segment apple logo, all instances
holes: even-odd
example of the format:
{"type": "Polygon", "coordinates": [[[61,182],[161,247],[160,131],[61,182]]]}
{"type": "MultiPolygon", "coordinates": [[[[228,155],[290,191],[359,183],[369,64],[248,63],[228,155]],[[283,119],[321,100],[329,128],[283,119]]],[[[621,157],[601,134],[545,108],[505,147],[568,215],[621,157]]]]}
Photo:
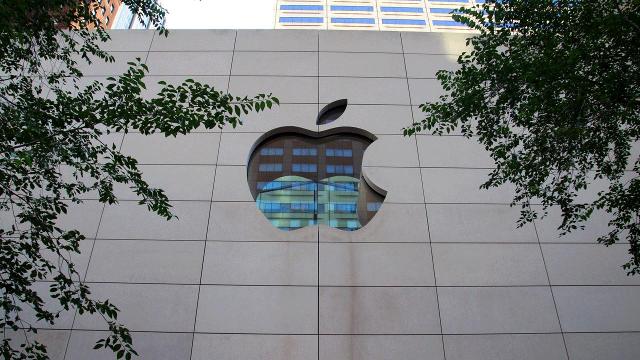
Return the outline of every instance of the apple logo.
{"type": "MultiPolygon", "coordinates": [[[[367,224],[380,209],[387,192],[373,185],[362,173],[362,161],[365,150],[377,137],[361,129],[346,127],[335,128],[316,132],[292,126],[279,128],[269,131],[256,141],[252,149],[247,168],[248,185],[259,209],[275,227],[287,231],[320,224],[347,231],[355,231],[367,224]]],[[[320,111],[316,123],[318,125],[327,124],[339,118],[347,108],[347,99],[332,102],[320,111]]]]}

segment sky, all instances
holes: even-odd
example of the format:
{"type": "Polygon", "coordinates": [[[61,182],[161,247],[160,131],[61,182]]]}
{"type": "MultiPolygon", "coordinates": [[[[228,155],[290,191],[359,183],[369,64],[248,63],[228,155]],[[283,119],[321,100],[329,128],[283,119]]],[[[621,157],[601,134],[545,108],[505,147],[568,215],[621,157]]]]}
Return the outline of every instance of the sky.
{"type": "Polygon", "coordinates": [[[274,28],[276,0],[161,0],[160,3],[169,11],[166,20],[167,29],[269,29],[274,28]]]}

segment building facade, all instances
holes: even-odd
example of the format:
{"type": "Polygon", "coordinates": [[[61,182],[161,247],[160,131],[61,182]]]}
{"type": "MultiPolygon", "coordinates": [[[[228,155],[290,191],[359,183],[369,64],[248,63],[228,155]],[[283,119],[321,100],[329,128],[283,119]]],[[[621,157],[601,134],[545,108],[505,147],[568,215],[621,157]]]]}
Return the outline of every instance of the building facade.
{"type": "MultiPolygon", "coordinates": [[[[141,18],[132,12],[130,8],[120,0],[98,0],[91,3],[91,11],[103,25],[105,29],[147,29],[151,28],[151,23],[146,19],[141,18]]],[[[89,28],[93,28],[92,24],[89,28]]]]}
{"type": "MultiPolygon", "coordinates": [[[[123,6],[121,0],[95,0],[91,2],[85,1],[88,5],[91,12],[103,26],[105,29],[109,29],[114,28],[115,22],[116,24],[115,18],[123,6]]],[[[75,26],[78,24],[67,24],[63,27],[71,26],[75,26]]],[[[88,24],[89,28],[92,29],[94,28],[94,24],[88,24]]],[[[84,0],[78,0],[81,2],[84,0]]]]}
{"type": "Polygon", "coordinates": [[[141,18],[132,12],[130,8],[123,4],[118,8],[117,12],[114,16],[114,21],[109,25],[109,29],[147,29],[151,28],[151,22],[147,19],[141,18]]]}
{"type": "MultiPolygon", "coordinates": [[[[597,213],[585,230],[562,238],[558,234],[559,214],[554,209],[549,218],[516,228],[519,209],[510,206],[512,188],[479,190],[493,164],[482,145],[459,135],[403,137],[402,128],[422,118],[418,105],[442,95],[435,71],[455,68],[457,55],[465,49],[466,34],[401,32],[264,30],[242,31],[226,30],[172,31],[168,38],[149,31],[113,31],[113,63],[95,63],[82,72],[92,81],[123,73],[131,59],[146,58],[148,97],[159,89],[158,81],[175,84],[191,78],[239,96],[273,92],[282,104],[263,113],[249,115],[239,127],[197,131],[181,137],[115,133],[103,139],[138,159],[148,183],[165,189],[178,219],[169,222],[148,212],[126,186],[116,189],[120,204],[105,207],[90,193],[61,220],[60,226],[77,228],[88,236],[74,262],[96,298],[109,298],[121,311],[118,319],[129,327],[141,359],[166,360],[389,360],[604,360],[636,360],[640,351],[640,277],[627,277],[620,267],[626,260],[628,244],[601,246],[594,239],[607,231],[607,217],[597,213]],[[348,107],[334,121],[317,124],[318,114],[327,104],[346,98],[348,107]],[[360,184],[371,186],[379,196],[361,198],[368,192],[360,184]]],[[[53,360],[114,359],[109,352],[92,350],[95,341],[106,333],[103,319],[63,311],[54,328],[40,325],[37,337],[48,345],[53,360]]],[[[47,282],[38,284],[46,292],[47,282]]]]}
{"type": "Polygon", "coordinates": [[[470,29],[463,24],[453,20],[451,14],[455,9],[483,4],[484,0],[356,0],[352,1],[332,0],[277,0],[277,6],[275,24],[277,29],[303,28],[310,29],[367,30],[442,32],[466,32],[470,29]]]}

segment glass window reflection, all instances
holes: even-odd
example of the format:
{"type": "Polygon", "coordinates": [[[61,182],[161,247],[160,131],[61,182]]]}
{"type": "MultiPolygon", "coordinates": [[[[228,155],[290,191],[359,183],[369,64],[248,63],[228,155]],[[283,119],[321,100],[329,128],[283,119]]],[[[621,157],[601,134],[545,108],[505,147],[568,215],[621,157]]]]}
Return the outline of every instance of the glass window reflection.
{"type": "Polygon", "coordinates": [[[265,156],[282,156],[284,153],[284,149],[282,148],[262,148],[260,151],[260,155],[265,156]]]}
{"type": "Polygon", "coordinates": [[[317,167],[316,164],[298,163],[294,163],[292,166],[292,171],[295,172],[312,173],[317,171],[317,167]]]}
{"type": "Polygon", "coordinates": [[[292,152],[293,156],[317,156],[317,149],[315,148],[294,148],[292,152]]]}
{"type": "Polygon", "coordinates": [[[263,163],[265,164],[260,164],[259,169],[260,172],[282,172],[282,164],[280,163],[263,163]]]}
{"type": "Polygon", "coordinates": [[[248,176],[250,187],[259,208],[274,226],[282,230],[293,230],[310,225],[321,224],[347,231],[356,230],[367,224],[379,209],[385,197],[373,190],[361,176],[362,158],[365,150],[372,141],[365,137],[353,134],[335,135],[318,139],[300,134],[281,134],[264,141],[256,148],[249,161],[248,176]]]}

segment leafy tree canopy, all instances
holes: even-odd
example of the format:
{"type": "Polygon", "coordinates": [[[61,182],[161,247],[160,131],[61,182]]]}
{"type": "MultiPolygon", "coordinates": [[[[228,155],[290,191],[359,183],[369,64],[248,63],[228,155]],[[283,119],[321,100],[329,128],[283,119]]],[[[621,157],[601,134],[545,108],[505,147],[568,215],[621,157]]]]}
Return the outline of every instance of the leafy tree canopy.
{"type": "Polygon", "coordinates": [[[630,259],[623,267],[630,274],[640,274],[640,159],[631,150],[639,148],[640,124],[640,0],[571,1],[565,0],[506,0],[487,2],[472,9],[460,9],[453,18],[474,28],[479,33],[467,40],[468,50],[458,57],[459,70],[439,71],[437,76],[446,93],[436,101],[420,105],[426,118],[403,130],[407,136],[426,131],[436,134],[450,133],[458,128],[467,137],[475,137],[489,152],[496,164],[482,188],[498,187],[509,182],[515,186],[513,205],[522,204],[520,225],[548,214],[550,207],[560,208],[562,216],[560,229],[563,234],[581,228],[594,213],[606,212],[610,215],[609,232],[597,239],[601,244],[610,245],[622,240],[628,240],[630,259]],[[587,189],[593,190],[597,181],[602,188],[593,202],[579,196],[587,189]],[[529,203],[542,204],[540,212],[529,203]]]}
{"type": "MultiPolygon", "coordinates": [[[[148,68],[139,59],[130,63],[127,71],[106,81],[81,85],[80,64],[93,61],[113,62],[114,58],[99,47],[110,37],[94,14],[101,1],[55,0],[2,0],[0,4],[0,148],[0,306],[0,325],[4,335],[0,341],[0,351],[4,359],[47,359],[46,347],[34,340],[35,320],[53,324],[63,311],[98,314],[104,318],[110,331],[108,336],[97,342],[96,348],[110,348],[118,359],[136,356],[129,331],[117,321],[118,308],[107,300],[95,299],[71,260],[85,236],[76,230],[61,227],[58,220],[72,204],[81,202],[82,194],[95,191],[102,203],[115,204],[114,184],[127,184],[139,197],[139,203],[166,219],[173,219],[171,207],[163,190],[148,186],[135,159],[121,153],[117,147],[108,143],[104,136],[114,132],[136,131],[145,134],[160,133],[170,137],[185,134],[199,127],[210,128],[239,124],[241,115],[270,108],[279,101],[272,96],[236,97],[207,85],[188,79],[179,85],[162,84],[158,94],[147,94],[144,81],[148,68]],[[61,311],[52,311],[51,303],[57,304],[61,311]]],[[[159,29],[159,35],[168,35],[163,26],[166,11],[154,0],[123,0],[124,4],[140,17],[146,18],[159,29]]]]}

